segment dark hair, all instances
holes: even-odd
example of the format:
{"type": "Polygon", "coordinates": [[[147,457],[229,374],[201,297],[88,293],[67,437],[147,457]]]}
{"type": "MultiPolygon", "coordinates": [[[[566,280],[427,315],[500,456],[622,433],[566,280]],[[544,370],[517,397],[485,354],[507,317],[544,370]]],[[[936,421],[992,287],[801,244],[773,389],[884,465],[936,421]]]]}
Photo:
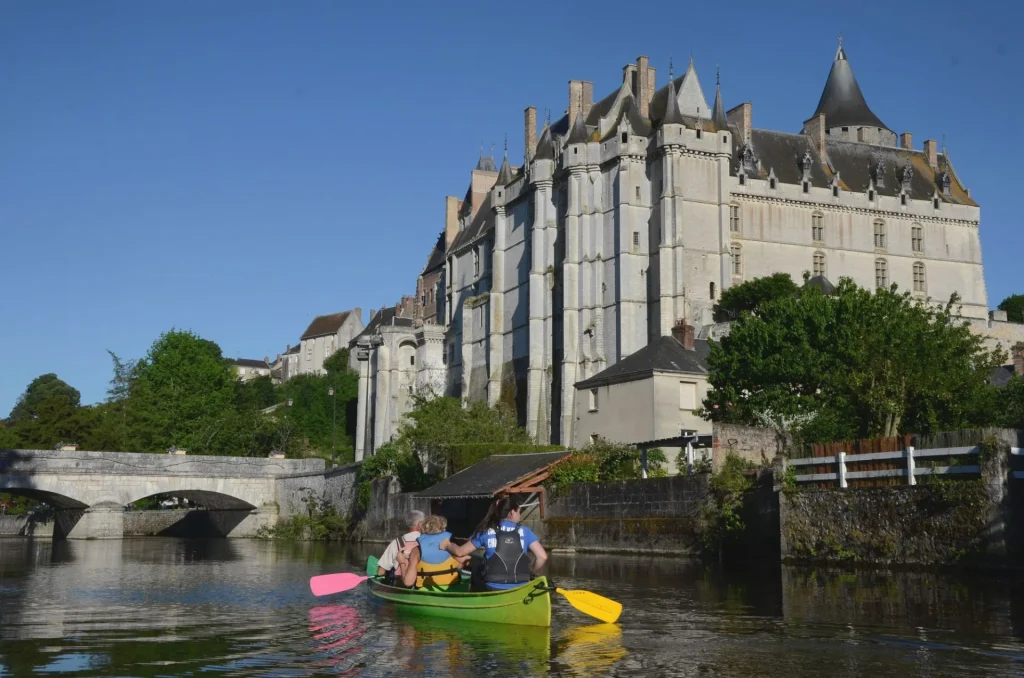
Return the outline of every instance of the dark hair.
{"type": "Polygon", "coordinates": [[[515,495],[507,495],[491,502],[487,514],[479,524],[476,529],[476,534],[483,534],[489,529],[496,529],[501,520],[505,519],[510,512],[519,508],[521,504],[520,500],[515,495]]]}

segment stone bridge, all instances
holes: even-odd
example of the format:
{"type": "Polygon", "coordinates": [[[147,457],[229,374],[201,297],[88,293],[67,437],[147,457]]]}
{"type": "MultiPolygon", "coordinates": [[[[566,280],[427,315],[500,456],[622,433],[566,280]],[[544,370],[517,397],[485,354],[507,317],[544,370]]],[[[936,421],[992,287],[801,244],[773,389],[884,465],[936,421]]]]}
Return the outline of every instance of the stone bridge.
{"type": "Polygon", "coordinates": [[[124,534],[126,506],[144,498],[182,497],[205,508],[224,536],[252,536],[263,525],[270,525],[302,508],[301,500],[311,492],[319,497],[326,496],[343,513],[351,510],[355,497],[356,465],[327,470],[322,459],[302,460],[82,451],[0,450],[0,491],[44,501],[56,510],[55,538],[121,538],[124,534]]]}

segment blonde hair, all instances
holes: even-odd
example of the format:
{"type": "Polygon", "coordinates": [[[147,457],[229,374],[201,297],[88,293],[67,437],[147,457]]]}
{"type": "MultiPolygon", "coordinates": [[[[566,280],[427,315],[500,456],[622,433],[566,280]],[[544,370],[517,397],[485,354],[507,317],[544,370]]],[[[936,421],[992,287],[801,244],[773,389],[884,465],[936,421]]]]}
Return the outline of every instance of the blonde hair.
{"type": "Polygon", "coordinates": [[[438,534],[446,530],[447,525],[447,521],[445,517],[438,515],[430,515],[423,523],[423,533],[428,534],[438,534]]]}

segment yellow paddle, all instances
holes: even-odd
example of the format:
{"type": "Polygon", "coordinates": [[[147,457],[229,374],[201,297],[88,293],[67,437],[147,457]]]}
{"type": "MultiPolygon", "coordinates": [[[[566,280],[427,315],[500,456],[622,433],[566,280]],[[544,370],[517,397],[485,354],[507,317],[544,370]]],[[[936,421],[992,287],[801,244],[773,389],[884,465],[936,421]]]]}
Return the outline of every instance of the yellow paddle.
{"type": "Polygon", "coordinates": [[[591,592],[582,590],[567,590],[553,586],[552,590],[560,594],[575,608],[584,613],[607,623],[615,623],[621,615],[622,605],[618,602],[591,592]]]}

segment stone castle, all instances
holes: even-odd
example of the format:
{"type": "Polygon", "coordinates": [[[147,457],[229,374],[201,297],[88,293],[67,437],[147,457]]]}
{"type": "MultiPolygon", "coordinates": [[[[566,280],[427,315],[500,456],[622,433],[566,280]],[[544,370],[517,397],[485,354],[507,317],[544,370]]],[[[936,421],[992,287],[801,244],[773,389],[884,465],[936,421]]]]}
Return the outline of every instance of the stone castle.
{"type": "Polygon", "coordinates": [[[726,110],[719,83],[710,107],[691,61],[685,73],[659,88],[647,56],[624,68],[621,87],[594,103],[591,82],[570,80],[567,112],[558,120],[545,122],[538,138],[536,108],[525,109],[525,159],[520,167],[481,156],[463,198],[447,197],[444,226],[418,279],[415,303],[376,318],[352,341],[360,374],[356,450],[358,460],[392,438],[415,392],[426,389],[459,397],[514,404],[522,424],[541,442],[577,445],[574,417],[575,385],[625,358],[685,321],[697,327],[700,338],[714,336],[712,309],[721,291],[741,281],[785,271],[799,282],[805,272],[833,280],[846,276],[866,287],[897,285],[920,296],[946,300],[953,291],[962,295],[963,316],[983,322],[988,308],[979,236],[980,209],[933,139],[914,149],[910,133],[896,134],[868,107],[840,44],[817,107],[797,134],[755,128],[750,102],[726,110]]]}

